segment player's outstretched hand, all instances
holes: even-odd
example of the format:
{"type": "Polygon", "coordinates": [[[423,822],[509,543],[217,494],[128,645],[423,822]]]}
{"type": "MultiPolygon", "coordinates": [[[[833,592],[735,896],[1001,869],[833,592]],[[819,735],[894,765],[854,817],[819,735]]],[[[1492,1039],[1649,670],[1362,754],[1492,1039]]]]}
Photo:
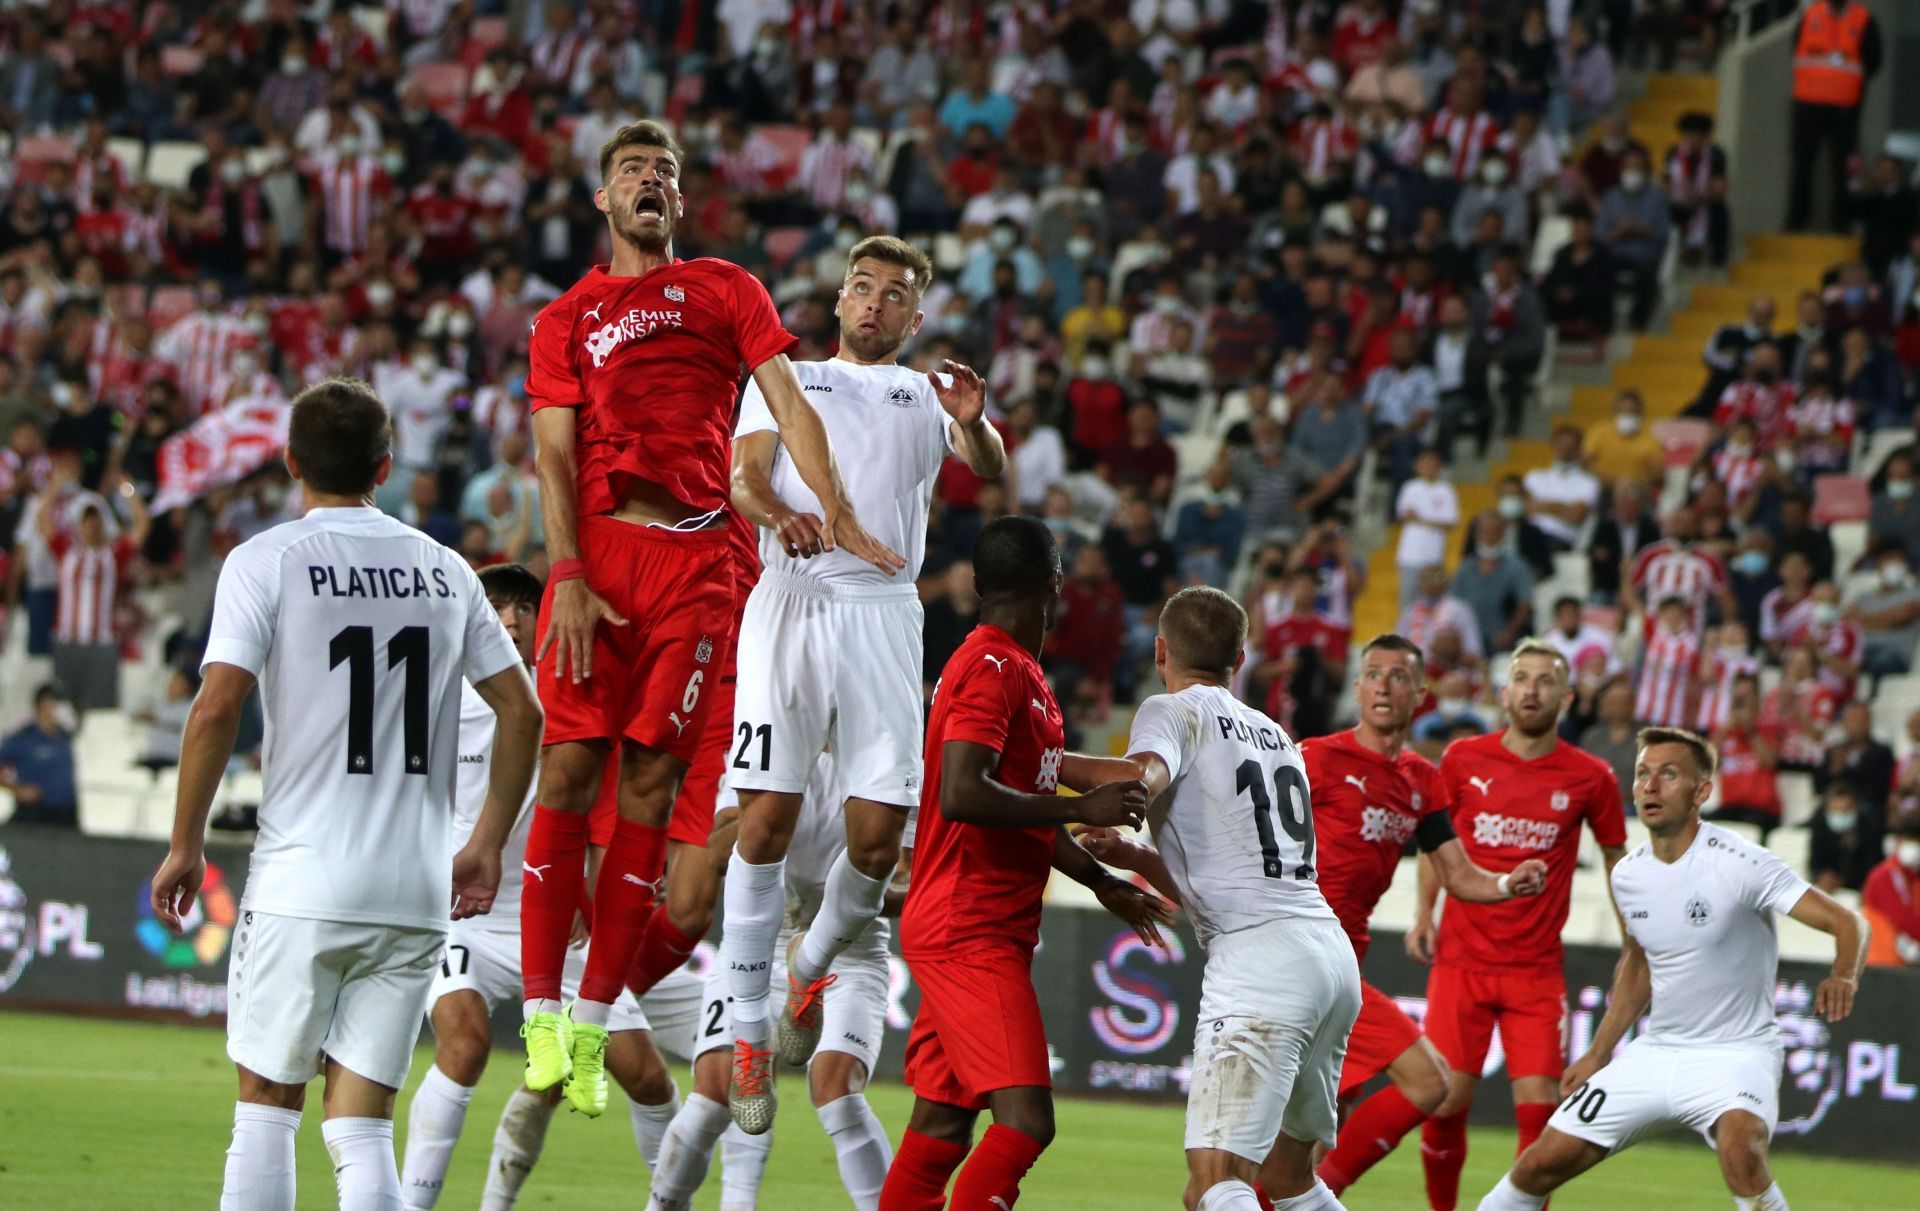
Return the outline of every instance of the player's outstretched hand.
{"type": "Polygon", "coordinates": [[[1101,862],[1111,867],[1130,871],[1135,869],[1135,861],[1139,848],[1137,844],[1111,827],[1099,826],[1073,830],[1074,837],[1088,853],[1101,862]]]}
{"type": "Polygon", "coordinates": [[[1407,953],[1410,957],[1423,964],[1431,964],[1434,957],[1434,946],[1437,932],[1434,920],[1429,916],[1423,919],[1417,919],[1405,934],[1404,945],[1407,953]]]}
{"type": "Polygon", "coordinates": [[[1815,1005],[1816,1012],[1824,1016],[1829,1023],[1837,1023],[1850,1015],[1854,998],[1858,987],[1857,978],[1830,976],[1822,981],[1816,990],[1815,1005]]]}
{"type": "Polygon", "coordinates": [[[156,917],[176,933],[183,932],[183,920],[190,912],[206,875],[206,863],[203,854],[170,850],[153,878],[150,891],[150,905],[156,917]]]}
{"type": "Polygon", "coordinates": [[[1541,859],[1528,859],[1509,872],[1509,893],[1516,898],[1538,896],[1546,887],[1548,868],[1541,859]]]}
{"type": "Polygon", "coordinates": [[[536,654],[536,664],[544,659],[550,649],[556,651],[555,676],[578,683],[591,677],[594,644],[597,627],[603,621],[612,626],[625,627],[628,623],[607,602],[588,587],[584,579],[562,581],[555,589],[547,628],[536,654]]]}
{"type": "Polygon", "coordinates": [[[452,918],[457,920],[490,913],[502,876],[502,863],[499,851],[469,844],[456,853],[453,861],[452,880],[454,899],[452,918]]]}
{"type": "Polygon", "coordinates": [[[1103,784],[1079,797],[1073,804],[1080,822],[1097,827],[1120,827],[1137,828],[1146,814],[1147,798],[1144,783],[1136,778],[1103,784]]]}
{"type": "Polygon", "coordinates": [[[1103,907],[1134,930],[1146,944],[1166,947],[1159,927],[1172,925],[1172,908],[1154,894],[1118,878],[1111,878],[1100,884],[1095,893],[1103,907]]]}
{"type": "Polygon", "coordinates": [[[821,518],[809,513],[792,513],[774,531],[781,542],[785,552],[789,557],[808,559],[826,549],[823,540],[823,524],[821,518]]]}
{"type": "Polygon", "coordinates": [[[1560,1082],[1560,1093],[1563,1098],[1569,1096],[1577,1089],[1588,1082],[1604,1065],[1604,1059],[1590,1052],[1583,1055],[1566,1068],[1560,1082]]]}
{"type": "Polygon", "coordinates": [[[822,549],[829,551],[839,547],[870,564],[890,576],[906,566],[905,560],[866,531],[850,507],[835,503],[824,506],[826,517],[821,531],[822,549]]]}
{"type": "Polygon", "coordinates": [[[929,373],[927,377],[942,407],[955,422],[967,427],[977,423],[985,413],[986,401],[986,386],[980,375],[969,366],[946,358],[941,364],[950,377],[950,385],[943,385],[936,375],[929,373]]]}

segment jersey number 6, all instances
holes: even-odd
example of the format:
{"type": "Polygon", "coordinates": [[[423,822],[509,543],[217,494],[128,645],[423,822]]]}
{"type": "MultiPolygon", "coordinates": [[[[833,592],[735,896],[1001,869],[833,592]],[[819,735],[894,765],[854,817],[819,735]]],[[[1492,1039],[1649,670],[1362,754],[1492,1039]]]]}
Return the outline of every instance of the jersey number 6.
{"type": "Polygon", "coordinates": [[[1265,877],[1287,878],[1274,823],[1276,816],[1287,837],[1300,846],[1299,859],[1292,876],[1304,881],[1315,877],[1313,861],[1315,842],[1308,785],[1301,772],[1291,765],[1276,766],[1272,772],[1273,782],[1270,794],[1266,773],[1260,762],[1249,758],[1240,764],[1236,773],[1236,792],[1249,796],[1253,806],[1254,824],[1259,837],[1265,877]]]}

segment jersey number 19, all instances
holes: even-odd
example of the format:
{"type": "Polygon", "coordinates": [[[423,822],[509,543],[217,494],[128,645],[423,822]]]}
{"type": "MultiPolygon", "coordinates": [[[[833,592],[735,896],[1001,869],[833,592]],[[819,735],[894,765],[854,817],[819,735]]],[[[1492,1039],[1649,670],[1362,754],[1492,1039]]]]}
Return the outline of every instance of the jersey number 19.
{"type": "MultiPolygon", "coordinates": [[[[346,768],[349,774],[368,775],[372,773],[375,694],[375,653],[372,627],[362,625],[345,627],[330,640],[330,670],[348,664],[349,691],[346,768]]],[[[426,626],[402,627],[387,644],[387,669],[404,665],[402,744],[405,774],[427,775],[430,650],[430,632],[426,626]]]]}
{"type": "Polygon", "coordinates": [[[1288,877],[1274,820],[1300,852],[1292,876],[1298,880],[1309,880],[1315,877],[1313,862],[1315,843],[1308,784],[1300,771],[1292,765],[1276,765],[1271,772],[1272,783],[1270,792],[1267,772],[1258,760],[1247,759],[1236,770],[1236,791],[1250,798],[1253,808],[1254,824],[1259,837],[1265,877],[1278,879],[1288,877]]]}

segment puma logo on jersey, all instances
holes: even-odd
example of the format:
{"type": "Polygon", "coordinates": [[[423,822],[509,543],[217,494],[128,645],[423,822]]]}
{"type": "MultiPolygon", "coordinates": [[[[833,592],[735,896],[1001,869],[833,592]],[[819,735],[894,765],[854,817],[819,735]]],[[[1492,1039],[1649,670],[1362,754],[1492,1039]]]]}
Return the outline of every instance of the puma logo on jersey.
{"type": "Polygon", "coordinates": [[[594,308],[582,312],[583,316],[599,322],[601,312],[604,306],[604,302],[596,304],[594,308]]]}
{"type": "Polygon", "coordinates": [[[1467,781],[1471,785],[1480,791],[1484,795],[1490,793],[1492,779],[1488,778],[1474,777],[1470,777],[1467,781]]]}
{"type": "Polygon", "coordinates": [[[1354,786],[1364,795],[1366,792],[1366,777],[1358,776],[1349,774],[1344,776],[1345,782],[1354,786]]]}
{"type": "Polygon", "coordinates": [[[543,872],[551,867],[551,863],[536,867],[523,862],[523,871],[544,883],[544,876],[543,872]]]}
{"type": "Polygon", "coordinates": [[[1037,698],[1033,698],[1030,702],[1031,706],[1042,714],[1043,718],[1048,714],[1045,704],[1037,698]]]}
{"type": "Polygon", "coordinates": [[[682,720],[677,712],[670,712],[669,719],[676,728],[676,736],[683,734],[687,721],[682,720]]]}
{"type": "Polygon", "coordinates": [[[994,665],[997,671],[1003,672],[1006,658],[1001,657],[997,657],[991,654],[983,654],[983,658],[994,665]]]}
{"type": "Polygon", "coordinates": [[[1000,1211],[1011,1211],[1010,1204],[1000,1197],[998,1195],[989,1197],[991,1202],[1000,1211]]]}

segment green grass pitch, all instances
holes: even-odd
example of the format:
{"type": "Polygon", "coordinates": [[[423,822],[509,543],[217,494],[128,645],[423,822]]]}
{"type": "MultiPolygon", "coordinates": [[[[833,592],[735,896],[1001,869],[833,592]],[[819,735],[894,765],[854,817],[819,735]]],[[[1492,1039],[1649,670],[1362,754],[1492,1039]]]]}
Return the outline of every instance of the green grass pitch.
{"type": "MultiPolygon", "coordinates": [[[[0,1027],[0,1207],[39,1211],[171,1211],[215,1205],[230,1126],[234,1079],[217,1030],[5,1013],[0,1027]]],[[[1031,1211],[1167,1211],[1178,1208],[1183,1178],[1180,1107],[1064,1098],[1058,1109],[1058,1138],[1025,1183],[1020,1206],[1031,1211]]],[[[646,1183],[616,1086],[613,1109],[597,1122],[560,1112],[521,1206],[590,1211],[643,1206],[646,1183]]],[[[1662,1211],[1725,1211],[1731,1204],[1706,1147],[1679,1139],[1640,1147],[1606,1163],[1553,1200],[1557,1211],[1646,1208],[1662,1211]]],[[[847,1207],[830,1149],[797,1081],[788,1081],[760,1207],[768,1211],[822,1211],[847,1207]]],[[[1796,1211],[1911,1211],[1920,1205],[1920,1169],[1789,1156],[1777,1159],[1776,1175],[1796,1211]]],[[[494,1124],[518,1072],[517,1054],[497,1054],[474,1102],[440,1206],[462,1210],[477,1205],[494,1124]]],[[[1407,1141],[1343,1200],[1355,1211],[1425,1207],[1415,1138],[1407,1141]]],[[[330,1165],[320,1139],[317,1086],[299,1137],[300,1208],[328,1209],[335,1205],[330,1165]]],[[[1470,1209],[1497,1178],[1514,1147],[1511,1131],[1475,1130],[1461,1204],[1470,1209]]],[[[909,1092],[888,1082],[869,1092],[877,1112],[897,1138],[910,1104],[909,1092]]],[[[698,1206],[707,1211],[717,1206],[718,1165],[698,1206]]],[[[424,1048],[413,1065],[416,1081],[431,1059],[424,1048]]]]}

